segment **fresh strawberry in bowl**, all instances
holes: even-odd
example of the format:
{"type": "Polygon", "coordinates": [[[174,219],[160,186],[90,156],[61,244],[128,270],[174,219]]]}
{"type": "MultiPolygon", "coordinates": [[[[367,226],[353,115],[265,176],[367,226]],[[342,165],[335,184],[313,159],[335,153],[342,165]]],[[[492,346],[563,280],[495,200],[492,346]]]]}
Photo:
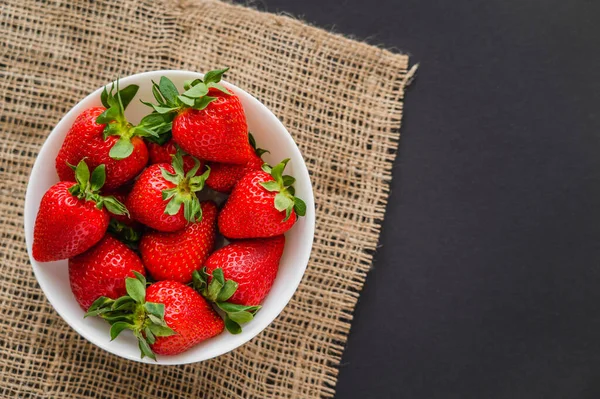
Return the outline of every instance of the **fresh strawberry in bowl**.
{"type": "MultiPolygon", "coordinates": [[[[129,94],[120,112],[88,119],[91,127],[95,144],[106,139],[119,144],[113,154],[122,159],[111,158],[109,146],[102,146],[103,154],[77,152],[93,169],[98,158],[106,161],[106,182],[102,193],[123,192],[117,187],[133,187],[124,204],[133,220],[143,228],[131,233],[125,223],[105,226],[104,216],[100,228],[128,245],[101,246],[102,241],[81,254],[71,257],[82,270],[95,270],[99,259],[111,259],[113,246],[118,249],[113,258],[127,253],[127,262],[107,272],[117,279],[135,280],[131,273],[141,273],[134,252],[138,250],[143,264],[143,250],[155,262],[144,266],[148,278],[143,297],[139,286],[142,274],[136,275],[136,283],[125,284],[125,290],[134,300],[114,298],[123,293],[123,284],[110,285],[111,278],[99,278],[89,286],[78,282],[72,290],[67,259],[48,262],[37,261],[32,255],[35,219],[45,192],[60,181],[56,168],[56,159],[70,130],[81,122],[76,119],[88,110],[98,107],[108,110],[102,87],[75,105],[57,124],[40,150],[31,173],[25,200],[25,236],[34,274],[49,301],[64,320],[81,335],[102,349],[127,359],[163,365],[193,363],[219,356],[246,343],[270,324],[286,306],[300,283],[310,257],[315,223],[314,198],[308,171],[301,154],[291,135],[272,112],[248,93],[222,79],[224,73],[236,73],[241,67],[236,66],[229,71],[217,69],[204,75],[187,71],[154,71],[120,78],[119,88],[140,87],[134,95],[129,94]],[[132,147],[135,155],[138,139],[145,143],[149,162],[128,170],[124,178],[109,175],[109,163],[118,164],[132,147]],[[234,200],[235,187],[250,173],[260,174],[256,182],[262,199],[255,205],[247,204],[250,185],[234,200]],[[269,221],[268,234],[248,233],[254,221],[239,210],[240,204],[261,211],[261,221],[269,221]],[[172,279],[178,279],[177,270],[169,270],[164,275],[154,272],[162,281],[152,282],[152,266],[160,270],[175,259],[175,267],[186,267],[182,281],[189,281],[189,271],[202,278],[186,285],[172,279]],[[257,258],[269,280],[255,288],[243,270],[257,258]],[[89,311],[88,318],[76,298],[93,289],[89,296],[108,295],[106,302],[89,311]],[[222,170],[213,177],[215,191],[193,178],[202,177],[210,179],[211,168],[201,168],[189,175],[194,158],[222,170]],[[234,255],[245,248],[252,251],[247,260],[227,266],[221,262],[229,250],[234,255]],[[140,308],[134,329],[117,323],[130,310],[140,308]],[[218,219],[231,242],[223,242],[218,234],[211,243],[218,219]],[[181,150],[182,166],[172,167],[176,144],[181,150]],[[271,151],[260,155],[254,151],[248,140],[251,131],[257,147],[271,151]],[[163,244],[182,251],[179,260],[176,251],[154,252],[163,244]],[[151,166],[153,154],[171,157],[151,166]],[[185,320],[181,323],[172,309],[185,310],[185,320]],[[184,261],[184,252],[194,250],[191,262],[184,261]],[[212,200],[219,204],[219,209],[205,207],[212,200]],[[145,236],[149,247],[140,249],[145,236]],[[236,214],[245,222],[234,221],[236,214]],[[172,131],[172,142],[166,135],[172,131]],[[140,344],[140,335],[147,344],[140,344]]],[[[111,103],[118,101],[117,91],[113,91],[111,103]]],[[[69,157],[68,164],[78,164],[69,157]]]]}

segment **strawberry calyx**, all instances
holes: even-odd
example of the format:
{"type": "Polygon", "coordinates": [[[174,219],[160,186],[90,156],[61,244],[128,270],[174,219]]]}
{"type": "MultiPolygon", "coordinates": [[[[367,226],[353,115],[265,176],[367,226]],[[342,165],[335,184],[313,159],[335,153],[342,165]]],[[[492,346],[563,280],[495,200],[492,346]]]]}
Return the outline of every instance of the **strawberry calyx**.
{"type": "Polygon", "coordinates": [[[98,209],[105,207],[110,212],[117,215],[129,215],[128,208],[113,196],[103,196],[99,194],[100,189],[103,187],[106,179],[105,165],[101,164],[92,171],[91,176],[88,166],[83,158],[76,167],[69,165],[74,170],[76,183],[68,189],[69,193],[78,198],[87,201],[91,201],[95,202],[98,209]]]}
{"type": "Polygon", "coordinates": [[[166,201],[170,199],[165,208],[165,213],[171,215],[176,215],[179,211],[182,204],[184,208],[184,217],[189,222],[199,222],[202,218],[202,210],[196,192],[201,191],[204,187],[205,182],[210,173],[210,166],[201,176],[195,176],[200,167],[200,162],[196,157],[191,157],[195,164],[186,174],[184,170],[183,152],[179,149],[173,157],[172,165],[175,173],[170,172],[161,167],[161,174],[164,179],[176,185],[176,186],[162,191],[162,199],[166,201]]]}
{"type": "Polygon", "coordinates": [[[123,330],[131,330],[137,339],[141,354],[141,358],[148,357],[156,361],[156,356],[150,346],[156,341],[156,337],[167,337],[177,333],[166,324],[164,319],[165,311],[164,303],[145,302],[147,281],[143,275],[134,270],[135,278],[127,277],[126,282],[127,294],[115,300],[103,296],[94,301],[83,317],[90,317],[97,316],[102,318],[110,324],[110,336],[112,342],[123,330]]]}
{"type": "Polygon", "coordinates": [[[260,305],[250,306],[235,304],[227,302],[238,288],[237,282],[230,280],[225,280],[223,272],[221,268],[217,268],[213,270],[212,274],[208,274],[206,266],[199,271],[197,270],[193,272],[192,287],[207,300],[215,304],[224,314],[223,318],[228,331],[233,334],[238,334],[242,332],[241,324],[251,321],[256,313],[261,307],[260,305]]]}
{"type": "Polygon", "coordinates": [[[261,158],[264,153],[270,153],[270,151],[261,148],[257,148],[256,142],[252,134],[250,133],[248,133],[249,141],[250,144],[253,149],[258,157],[261,158]]]}
{"type": "Polygon", "coordinates": [[[161,136],[171,130],[171,121],[167,120],[162,116],[158,114],[150,114],[143,118],[138,125],[134,126],[129,122],[125,116],[124,112],[126,108],[138,92],[140,86],[134,85],[130,85],[119,91],[119,79],[112,84],[109,91],[105,86],[101,95],[101,101],[106,110],[96,118],[96,123],[105,124],[103,135],[104,141],[110,136],[118,136],[119,138],[111,148],[109,152],[110,157],[118,160],[127,158],[133,153],[134,147],[131,141],[132,137],[145,137],[152,139],[159,140],[161,136]]]}
{"type": "Polygon", "coordinates": [[[165,76],[161,77],[158,84],[153,81],[152,92],[158,104],[141,101],[146,105],[152,108],[156,114],[167,115],[171,120],[180,112],[189,108],[200,110],[205,109],[217,97],[208,96],[209,89],[213,88],[218,90],[227,95],[232,95],[220,82],[223,75],[229,68],[208,71],[202,79],[195,79],[184,82],[184,92],[180,94],[173,82],[165,76]]]}
{"type": "Polygon", "coordinates": [[[139,241],[141,240],[142,234],[141,232],[126,224],[114,218],[111,218],[107,231],[120,241],[127,245],[131,250],[137,251],[139,246],[139,241]]]}
{"type": "Polygon", "coordinates": [[[260,182],[261,186],[268,191],[277,193],[274,199],[274,206],[277,210],[282,212],[285,211],[286,215],[282,222],[287,221],[290,217],[293,210],[298,216],[304,216],[306,213],[306,205],[303,200],[295,196],[295,190],[293,186],[295,182],[295,178],[288,175],[283,175],[283,171],[290,159],[288,158],[273,167],[267,164],[263,164],[262,169],[273,177],[273,181],[260,182]]]}

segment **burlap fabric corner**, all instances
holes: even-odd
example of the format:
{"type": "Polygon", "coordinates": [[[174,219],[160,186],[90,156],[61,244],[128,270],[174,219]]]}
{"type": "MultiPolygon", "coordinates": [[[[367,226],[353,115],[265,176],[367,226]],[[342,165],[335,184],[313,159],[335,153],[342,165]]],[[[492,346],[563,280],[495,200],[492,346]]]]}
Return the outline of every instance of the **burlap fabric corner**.
{"type": "Polygon", "coordinates": [[[310,398],[333,397],[340,360],[352,318],[352,313],[372,261],[387,200],[392,164],[397,150],[408,58],[305,25],[295,20],[209,0],[185,2],[143,0],[60,1],[6,0],[0,3],[0,232],[1,236],[0,287],[0,397],[31,398],[310,398]],[[303,282],[289,305],[270,327],[246,345],[226,355],[198,364],[164,367],[127,361],[96,348],[71,330],[49,305],[35,280],[27,256],[23,234],[23,205],[28,176],[40,147],[57,121],[81,98],[120,75],[160,69],[207,70],[225,65],[233,67],[227,79],[258,97],[279,117],[294,137],[306,159],[314,187],[317,211],[316,237],[311,259],[303,282]]]}

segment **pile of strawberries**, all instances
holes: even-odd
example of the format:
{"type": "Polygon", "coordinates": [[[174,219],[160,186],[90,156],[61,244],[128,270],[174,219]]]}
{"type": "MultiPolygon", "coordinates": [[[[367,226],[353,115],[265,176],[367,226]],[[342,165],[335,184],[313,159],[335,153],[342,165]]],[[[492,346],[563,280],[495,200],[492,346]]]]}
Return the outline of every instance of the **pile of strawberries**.
{"type": "Polygon", "coordinates": [[[241,332],[241,325],[251,320],[270,289],[276,277],[285,242],[284,234],[306,211],[305,203],[294,195],[294,178],[283,174],[287,159],[274,166],[264,163],[247,126],[244,110],[238,97],[219,83],[226,69],[207,72],[204,78],[186,82],[182,94],[166,76],[151,84],[156,103],[144,103],[153,109],[135,127],[126,119],[124,111],[140,88],[134,84],[119,90],[119,84],[103,91],[101,98],[103,106],[87,109],[78,116],[68,133],[56,158],[56,170],[61,181],[49,189],[42,198],[34,229],[33,256],[40,263],[68,259],[70,286],[77,301],[89,316],[99,316],[111,324],[110,335],[113,340],[124,330],[131,330],[138,340],[142,358],[178,354],[226,329],[234,334],[241,332]],[[214,191],[230,195],[221,209],[212,201],[200,199],[214,197],[214,191]]]}

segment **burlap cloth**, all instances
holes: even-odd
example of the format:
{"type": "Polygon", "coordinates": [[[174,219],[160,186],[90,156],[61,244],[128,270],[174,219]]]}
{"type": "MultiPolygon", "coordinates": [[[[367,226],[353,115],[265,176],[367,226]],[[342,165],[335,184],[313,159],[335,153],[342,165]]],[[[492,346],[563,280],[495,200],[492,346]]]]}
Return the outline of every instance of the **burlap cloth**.
{"type": "Polygon", "coordinates": [[[298,398],[332,397],[353,311],[375,251],[388,194],[392,163],[397,150],[408,57],[341,37],[291,19],[210,0],[185,2],[144,0],[63,1],[1,0],[0,115],[0,226],[1,240],[0,397],[41,398],[298,398]],[[262,334],[234,352],[199,364],[163,367],[128,361],[102,351],[75,333],[51,308],[34,278],[26,251],[23,229],[23,205],[28,176],[42,143],[58,120],[82,97],[118,76],[158,69],[185,69],[203,71],[222,66],[233,67],[226,79],[255,95],[277,115],[292,134],[305,157],[314,187],[317,210],[316,236],[311,260],[302,284],[286,309],[262,334]]]}

